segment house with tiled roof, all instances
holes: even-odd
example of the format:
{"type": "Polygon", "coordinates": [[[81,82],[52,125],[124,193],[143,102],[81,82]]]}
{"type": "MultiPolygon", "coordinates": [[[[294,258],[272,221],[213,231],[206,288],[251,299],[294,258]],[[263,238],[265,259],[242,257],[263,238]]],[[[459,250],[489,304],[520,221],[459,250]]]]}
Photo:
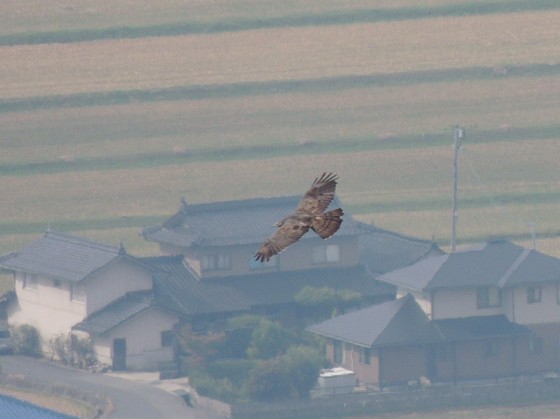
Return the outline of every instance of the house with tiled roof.
{"type": "MultiPolygon", "coordinates": [[[[14,273],[16,297],[6,304],[10,324],[32,324],[40,332],[44,351],[49,352],[49,340],[61,334],[85,334],[91,338],[96,358],[116,368],[152,368],[159,362],[173,359],[173,333],[180,324],[189,323],[194,331],[202,331],[213,321],[243,313],[265,314],[290,319],[299,319],[311,311],[297,303],[298,295],[307,288],[347,291],[360,296],[361,304],[371,304],[394,299],[395,286],[376,280],[375,275],[391,267],[407,265],[438,251],[431,242],[406,237],[361,223],[348,214],[336,235],[325,241],[311,233],[266,264],[254,261],[254,254],[264,239],[274,231],[273,224],[293,210],[300,198],[296,196],[189,205],[183,200],[177,213],[159,225],[146,228],[141,232],[145,238],[159,243],[163,256],[137,258],[128,254],[122,246],[112,246],[65,234],[49,232],[20,251],[0,257],[0,266],[14,273]]],[[[341,205],[337,198],[332,205],[341,205]]]]}
{"type": "MultiPolygon", "coordinates": [[[[263,241],[275,231],[274,224],[292,211],[301,199],[300,195],[287,197],[263,198],[201,204],[189,204],[183,199],[177,212],[159,225],[144,228],[142,234],[146,240],[157,242],[163,254],[172,256],[179,255],[185,259],[183,263],[200,282],[229,287],[233,292],[230,296],[243,295],[248,299],[252,312],[267,314],[283,314],[287,316],[301,316],[295,301],[298,293],[307,287],[316,288],[328,288],[338,291],[352,291],[362,296],[362,303],[368,304],[394,299],[395,287],[376,281],[375,274],[410,264],[429,255],[442,253],[432,242],[408,237],[374,227],[358,221],[346,210],[340,230],[326,241],[311,232],[266,263],[256,261],[254,256],[263,241]]],[[[330,206],[335,207],[343,206],[336,196],[330,206]]],[[[190,276],[183,271],[184,278],[190,276]]],[[[190,280],[182,284],[192,284],[190,280]]]]}
{"type": "MultiPolygon", "coordinates": [[[[274,198],[264,198],[202,204],[189,204],[182,200],[179,210],[162,224],[146,228],[142,232],[144,239],[158,243],[163,254],[184,256],[188,264],[201,278],[232,277],[247,275],[259,275],[263,273],[295,271],[339,267],[351,267],[371,262],[379,250],[393,248],[391,269],[405,266],[434,251],[431,242],[405,237],[367,225],[355,220],[347,210],[340,229],[334,236],[324,241],[311,231],[295,244],[265,263],[255,261],[254,256],[263,241],[276,230],[275,223],[293,211],[301,197],[295,196],[274,198]],[[373,236],[371,240],[362,241],[365,236],[373,236]]],[[[367,266],[373,272],[387,272],[386,267],[380,264],[367,266]]],[[[336,196],[330,207],[343,206],[336,196]]],[[[391,257],[383,257],[378,260],[388,262],[391,257]]]]}
{"type": "Polygon", "coordinates": [[[408,294],[397,299],[333,318],[312,326],[306,329],[327,339],[327,357],[337,366],[354,372],[360,385],[380,388],[408,383],[426,377],[433,381],[455,382],[460,380],[513,375],[512,367],[515,362],[514,349],[531,336],[531,332],[528,328],[509,321],[505,316],[499,315],[454,319],[431,320],[412,296],[408,294]],[[487,352],[486,342],[498,342],[502,349],[500,356],[494,356],[487,352]]]}
{"type": "Polygon", "coordinates": [[[67,336],[73,331],[87,332],[91,338],[92,346],[97,359],[111,365],[116,369],[137,368],[141,369],[156,368],[159,362],[173,360],[173,353],[168,336],[178,320],[178,316],[156,306],[153,297],[153,280],[154,268],[140,259],[127,254],[123,246],[111,246],[87,239],[54,232],[49,232],[18,252],[0,257],[0,266],[14,274],[15,296],[7,308],[9,325],[27,324],[35,327],[39,333],[43,352],[50,354],[52,349],[49,343],[58,336],[67,336]]]}
{"type": "MultiPolygon", "coordinates": [[[[426,376],[435,381],[452,381],[510,376],[556,371],[560,370],[560,259],[505,241],[492,241],[449,254],[442,254],[422,259],[411,265],[377,276],[380,280],[397,287],[397,295],[400,299],[414,296],[417,305],[423,309],[422,319],[426,316],[441,334],[442,340],[422,345],[423,355],[414,354],[410,351],[401,354],[401,361],[416,365],[410,371],[422,369],[426,376]]],[[[346,321],[346,326],[351,330],[354,326],[354,321],[346,321]]],[[[376,377],[362,378],[366,381],[375,381],[376,377]]]]}

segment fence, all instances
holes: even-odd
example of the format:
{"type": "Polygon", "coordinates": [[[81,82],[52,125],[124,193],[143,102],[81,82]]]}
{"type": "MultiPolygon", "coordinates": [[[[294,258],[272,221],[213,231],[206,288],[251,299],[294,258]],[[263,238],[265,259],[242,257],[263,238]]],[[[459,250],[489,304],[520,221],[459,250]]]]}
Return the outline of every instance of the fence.
{"type": "Polygon", "coordinates": [[[542,401],[560,400],[560,380],[556,379],[535,381],[521,381],[502,383],[454,386],[432,387],[401,391],[343,395],[309,400],[285,403],[256,403],[238,404],[232,406],[232,417],[241,419],[264,418],[270,419],[289,418],[317,418],[340,417],[363,414],[371,415],[376,413],[397,412],[426,411],[444,408],[470,408],[493,405],[525,404],[542,401]]]}

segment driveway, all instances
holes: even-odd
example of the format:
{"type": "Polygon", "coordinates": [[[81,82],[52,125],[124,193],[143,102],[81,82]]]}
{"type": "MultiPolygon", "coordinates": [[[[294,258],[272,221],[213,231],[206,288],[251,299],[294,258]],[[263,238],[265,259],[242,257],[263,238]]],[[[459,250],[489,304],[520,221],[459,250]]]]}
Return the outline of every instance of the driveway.
{"type": "Polygon", "coordinates": [[[107,396],[113,401],[114,409],[107,417],[111,419],[128,419],[132,418],[145,419],[215,419],[199,409],[189,407],[181,397],[151,385],[104,374],[96,374],[64,367],[44,360],[20,356],[1,356],[0,362],[4,374],[20,374],[34,381],[52,384],[61,384],[107,396]]]}

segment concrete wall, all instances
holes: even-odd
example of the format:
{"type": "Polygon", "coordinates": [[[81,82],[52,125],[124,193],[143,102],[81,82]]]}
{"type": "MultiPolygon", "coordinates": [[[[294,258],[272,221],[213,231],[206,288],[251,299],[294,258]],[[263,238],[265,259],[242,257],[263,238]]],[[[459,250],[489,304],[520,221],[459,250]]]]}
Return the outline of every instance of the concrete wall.
{"type": "MultiPolygon", "coordinates": [[[[433,387],[429,388],[396,392],[384,392],[361,394],[342,395],[334,397],[313,399],[308,401],[291,401],[287,403],[245,403],[232,406],[232,416],[237,419],[242,418],[249,419],[258,418],[276,419],[301,416],[301,412],[305,412],[306,417],[313,418],[361,416],[369,417],[388,412],[426,412],[452,408],[457,409],[479,408],[483,406],[529,404],[550,401],[556,401],[560,399],[560,384],[558,380],[548,381],[510,382],[490,385],[433,387]]],[[[473,410],[473,418],[477,411],[473,410]]]]}

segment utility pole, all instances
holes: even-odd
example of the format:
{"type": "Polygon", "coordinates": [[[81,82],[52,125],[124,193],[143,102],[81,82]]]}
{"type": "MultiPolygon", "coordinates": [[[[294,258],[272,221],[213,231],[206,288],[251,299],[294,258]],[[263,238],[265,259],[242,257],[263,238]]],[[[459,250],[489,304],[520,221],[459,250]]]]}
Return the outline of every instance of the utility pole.
{"type": "Polygon", "coordinates": [[[458,156],[461,149],[461,145],[466,136],[465,129],[457,125],[456,124],[454,131],[454,151],[453,174],[453,181],[452,204],[452,220],[451,243],[451,252],[455,252],[456,246],[456,227],[458,214],[457,213],[457,195],[458,173],[458,156]]]}

